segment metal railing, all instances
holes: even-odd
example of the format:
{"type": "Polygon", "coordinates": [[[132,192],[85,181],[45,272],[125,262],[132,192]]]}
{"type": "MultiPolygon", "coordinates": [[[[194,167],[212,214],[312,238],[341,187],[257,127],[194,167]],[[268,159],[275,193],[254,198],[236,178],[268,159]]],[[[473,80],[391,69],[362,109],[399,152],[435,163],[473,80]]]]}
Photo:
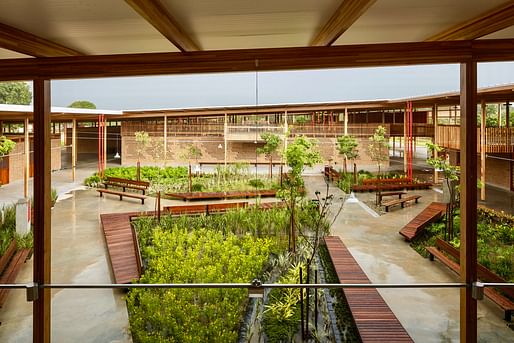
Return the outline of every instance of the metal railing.
{"type": "Polygon", "coordinates": [[[367,288],[376,289],[415,289],[438,288],[464,288],[471,287],[473,290],[473,295],[475,299],[479,300],[483,299],[483,289],[489,287],[510,287],[514,288],[514,283],[504,283],[476,282],[469,284],[460,282],[452,283],[424,283],[386,284],[382,283],[370,284],[329,283],[299,284],[284,284],[274,283],[266,284],[255,278],[251,283],[171,283],[149,284],[81,284],[59,283],[44,284],[30,283],[0,284],[0,289],[25,289],[27,293],[27,301],[32,301],[37,299],[39,289],[134,289],[138,288],[157,289],[211,289],[215,288],[234,289],[246,289],[250,292],[258,290],[277,288],[291,288],[336,289],[367,288]]]}

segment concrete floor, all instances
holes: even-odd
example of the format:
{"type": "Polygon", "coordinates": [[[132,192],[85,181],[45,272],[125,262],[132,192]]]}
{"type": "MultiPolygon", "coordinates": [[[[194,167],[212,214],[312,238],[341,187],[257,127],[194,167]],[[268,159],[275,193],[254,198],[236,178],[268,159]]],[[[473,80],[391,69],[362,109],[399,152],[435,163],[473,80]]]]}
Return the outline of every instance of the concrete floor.
{"type": "MultiPolygon", "coordinates": [[[[459,282],[458,277],[447,268],[438,262],[432,262],[422,257],[411,248],[398,233],[400,229],[431,202],[439,200],[440,194],[431,190],[411,192],[422,196],[420,203],[404,208],[394,208],[387,214],[380,216],[372,215],[373,211],[363,204],[363,201],[374,201],[375,193],[359,193],[356,197],[362,201],[358,203],[346,203],[332,228],[332,234],[340,236],[358,263],[373,283],[434,283],[459,282]]],[[[416,342],[459,342],[459,289],[381,289],[379,291],[398,318],[416,342]]],[[[514,342],[514,333],[503,319],[503,312],[487,299],[479,302],[478,311],[478,328],[479,342],[514,342]]],[[[326,185],[320,176],[306,178],[306,187],[312,195],[316,189],[324,192],[326,185]]],[[[339,189],[331,186],[329,191],[338,198],[343,195],[339,189]]],[[[341,202],[339,201],[333,205],[337,209],[341,202]]]]}
{"type": "MultiPolygon", "coordinates": [[[[78,171],[77,182],[70,183],[70,170],[52,173],[52,186],[57,189],[61,199],[52,211],[52,279],[54,283],[108,283],[112,281],[105,244],[98,216],[103,213],[152,210],[155,205],[151,199],[144,205],[133,199],[120,202],[114,197],[99,198],[95,190],[72,190],[79,188],[84,178],[92,173],[94,169],[84,169],[78,171]]],[[[373,198],[374,194],[359,194],[360,204],[346,204],[331,231],[341,237],[372,282],[381,283],[456,282],[458,278],[438,262],[433,263],[421,257],[402,240],[397,231],[430,202],[438,199],[439,193],[432,191],[415,191],[423,196],[420,204],[393,211],[377,218],[362,203],[373,198]]],[[[52,295],[52,342],[130,342],[127,313],[122,292],[109,290],[55,290],[52,295]]],[[[380,290],[382,295],[416,342],[457,342],[459,338],[459,290],[432,289],[380,290]]],[[[24,290],[13,290],[0,313],[0,342],[31,342],[32,322],[32,305],[26,302],[24,290]]],[[[493,304],[486,300],[479,302],[479,332],[480,342],[514,342],[514,333],[502,319],[502,312],[493,304]]],[[[22,196],[22,184],[18,182],[0,188],[0,202],[10,202],[22,196]]],[[[306,178],[308,192],[326,189],[323,180],[317,172],[306,178]]],[[[23,268],[17,280],[18,283],[30,282],[32,274],[32,264],[30,259],[23,268]]],[[[341,194],[338,189],[331,187],[330,193],[341,194]]],[[[182,203],[175,201],[166,201],[165,204],[182,203]]]]}

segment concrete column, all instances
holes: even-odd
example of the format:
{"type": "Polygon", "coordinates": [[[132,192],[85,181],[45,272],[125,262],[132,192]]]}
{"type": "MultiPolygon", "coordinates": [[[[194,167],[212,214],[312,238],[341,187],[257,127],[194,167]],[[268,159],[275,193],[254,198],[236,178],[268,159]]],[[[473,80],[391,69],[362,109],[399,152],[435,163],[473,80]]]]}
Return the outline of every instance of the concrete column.
{"type": "Polygon", "coordinates": [[[29,197],[29,189],[28,185],[30,177],[30,146],[29,125],[29,121],[28,117],[26,117],[24,123],[24,155],[25,159],[24,164],[24,197],[27,198],[29,197]]]}
{"type": "Polygon", "coordinates": [[[485,187],[486,183],[486,105],[485,100],[481,100],[481,114],[480,137],[480,150],[481,162],[480,175],[482,186],[480,193],[480,199],[485,201],[486,197],[486,191],[485,187]]]}
{"type": "Polygon", "coordinates": [[[16,204],[16,233],[23,236],[30,232],[30,210],[31,212],[30,205],[30,199],[28,198],[18,199],[18,201],[16,204]]]}

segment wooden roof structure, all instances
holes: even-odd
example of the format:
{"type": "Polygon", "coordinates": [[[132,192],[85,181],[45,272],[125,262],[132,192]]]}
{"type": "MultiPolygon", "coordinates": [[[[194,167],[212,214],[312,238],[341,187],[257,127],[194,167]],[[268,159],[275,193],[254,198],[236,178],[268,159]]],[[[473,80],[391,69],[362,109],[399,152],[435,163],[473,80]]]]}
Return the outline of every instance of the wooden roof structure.
{"type": "Polygon", "coordinates": [[[460,341],[472,343],[477,342],[477,324],[476,301],[472,295],[473,285],[476,280],[476,146],[477,62],[514,61],[514,1],[498,0],[393,0],[387,1],[365,0],[204,0],[190,1],[168,0],[38,0],[3,0],[0,9],[0,80],[32,80],[34,97],[34,282],[41,286],[30,289],[36,296],[33,306],[33,341],[50,342],[51,265],[50,194],[50,135],[51,79],[170,74],[301,69],[453,63],[460,63],[461,153],[461,277],[467,287],[461,289],[460,341]]]}

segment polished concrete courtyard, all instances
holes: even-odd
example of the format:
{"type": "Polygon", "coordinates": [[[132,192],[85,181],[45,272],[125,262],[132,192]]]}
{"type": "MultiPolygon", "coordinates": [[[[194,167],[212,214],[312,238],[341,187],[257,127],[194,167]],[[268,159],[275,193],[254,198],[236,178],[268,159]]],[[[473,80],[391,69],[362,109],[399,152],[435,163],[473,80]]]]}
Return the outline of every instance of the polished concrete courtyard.
{"type": "MultiPolygon", "coordinates": [[[[93,171],[85,170],[80,172],[76,183],[69,183],[69,171],[53,172],[53,183],[60,193],[60,200],[52,211],[52,282],[57,283],[111,283],[112,279],[107,252],[100,224],[100,214],[105,213],[154,210],[154,202],[152,198],[143,205],[135,199],[120,201],[114,195],[100,198],[95,190],[79,188],[82,179],[93,171]]],[[[364,204],[375,197],[373,193],[359,194],[359,203],[346,203],[332,228],[332,234],[340,236],[371,281],[375,283],[385,283],[458,282],[458,277],[438,262],[430,262],[411,249],[398,233],[399,229],[431,202],[440,199],[440,193],[430,190],[412,192],[422,195],[420,204],[409,206],[404,209],[396,208],[380,217],[364,204]]],[[[54,290],[52,294],[52,342],[131,342],[128,332],[128,317],[122,291],[106,289],[98,290],[54,290]]],[[[457,342],[459,338],[459,291],[455,289],[384,289],[378,290],[416,342],[457,342]]],[[[32,324],[32,304],[25,301],[25,291],[13,290],[0,313],[0,342],[31,342],[32,324]]],[[[479,302],[478,312],[479,342],[514,342],[514,332],[507,325],[499,308],[486,299],[479,302]]],[[[306,188],[312,198],[316,189],[323,192],[326,187],[322,177],[317,174],[306,178],[306,188]]],[[[28,260],[17,279],[17,283],[30,282],[32,274],[32,261],[28,260]]],[[[15,192],[14,186],[0,188],[0,195],[3,200],[5,192],[15,192]]],[[[338,197],[344,195],[336,188],[331,186],[329,191],[338,197]]],[[[178,201],[166,201],[165,204],[184,204],[178,201]]],[[[333,206],[334,210],[341,204],[338,199],[333,206]]]]}

